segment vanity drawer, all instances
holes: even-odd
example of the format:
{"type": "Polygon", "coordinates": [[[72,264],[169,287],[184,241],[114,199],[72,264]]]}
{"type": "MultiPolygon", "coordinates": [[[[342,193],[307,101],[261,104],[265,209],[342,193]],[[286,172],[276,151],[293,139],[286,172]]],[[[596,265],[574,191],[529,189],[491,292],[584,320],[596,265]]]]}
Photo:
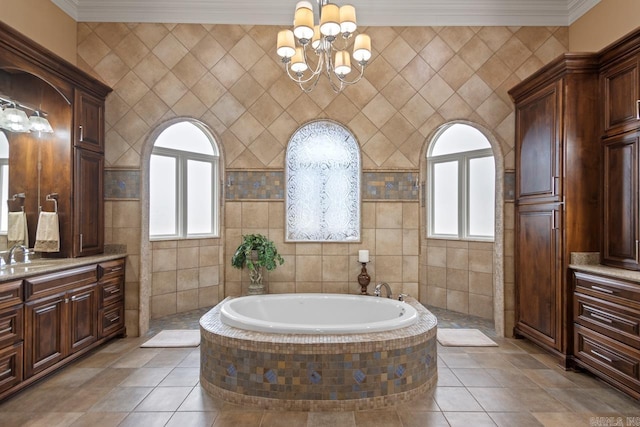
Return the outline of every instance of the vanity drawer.
{"type": "Polygon", "coordinates": [[[115,303],[124,299],[124,277],[117,277],[111,279],[100,282],[100,297],[99,306],[100,308],[105,307],[111,304],[115,303]]]}
{"type": "Polygon", "coordinates": [[[576,359],[583,364],[587,365],[592,368],[601,376],[608,380],[612,380],[622,384],[637,392],[640,391],[640,351],[624,345],[612,339],[585,328],[576,324],[574,337],[575,355],[576,359]]]}
{"type": "Polygon", "coordinates": [[[5,347],[21,341],[24,339],[24,308],[22,304],[16,306],[5,308],[0,311],[0,349],[5,347]]]}
{"type": "Polygon", "coordinates": [[[575,272],[575,292],[586,294],[613,302],[634,307],[640,310],[640,286],[636,283],[605,277],[593,275],[582,272],[575,272]]]}
{"type": "Polygon", "coordinates": [[[109,261],[98,264],[98,279],[102,280],[115,277],[124,276],[125,270],[125,259],[117,259],[115,260],[109,261]]]}
{"type": "Polygon", "coordinates": [[[23,358],[23,343],[20,343],[13,346],[0,350],[0,393],[10,389],[14,386],[23,381],[23,366],[22,362],[23,358]]]}
{"type": "Polygon", "coordinates": [[[3,283],[0,284],[0,309],[5,307],[9,307],[23,302],[22,279],[21,280],[3,283]]]}
{"type": "Polygon", "coordinates": [[[586,295],[576,293],[574,296],[574,318],[575,322],[640,350],[640,311],[618,304],[613,303],[586,295]]]}
{"type": "Polygon", "coordinates": [[[123,304],[117,304],[104,308],[99,311],[99,326],[98,324],[100,338],[108,336],[124,327],[124,308],[123,304]]]}
{"type": "Polygon", "coordinates": [[[26,301],[31,301],[61,292],[86,286],[96,282],[97,278],[96,267],[94,264],[84,266],[43,275],[31,277],[24,279],[25,293],[25,297],[26,301]]]}

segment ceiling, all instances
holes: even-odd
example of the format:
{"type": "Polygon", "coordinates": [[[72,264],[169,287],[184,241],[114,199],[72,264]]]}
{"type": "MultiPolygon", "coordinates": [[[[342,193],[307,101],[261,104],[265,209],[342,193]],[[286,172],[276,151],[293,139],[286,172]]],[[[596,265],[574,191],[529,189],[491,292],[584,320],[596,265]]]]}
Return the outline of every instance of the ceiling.
{"type": "MultiPolygon", "coordinates": [[[[470,25],[495,26],[499,25],[516,26],[565,26],[572,23],[601,0],[384,0],[332,0],[338,4],[353,4],[357,10],[359,24],[370,26],[441,26],[470,25]]],[[[50,0],[79,22],[143,22],[265,25],[291,25],[297,0],[50,0]]]]}

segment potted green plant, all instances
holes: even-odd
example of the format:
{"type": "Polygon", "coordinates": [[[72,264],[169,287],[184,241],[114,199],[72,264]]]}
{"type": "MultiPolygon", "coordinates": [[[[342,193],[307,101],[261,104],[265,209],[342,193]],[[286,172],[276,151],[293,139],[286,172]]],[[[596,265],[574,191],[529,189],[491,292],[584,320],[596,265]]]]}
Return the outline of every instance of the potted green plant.
{"type": "Polygon", "coordinates": [[[269,239],[265,236],[260,234],[243,235],[243,240],[236,250],[231,260],[232,266],[241,270],[245,265],[248,269],[250,279],[249,294],[260,294],[264,293],[264,286],[262,282],[262,269],[264,268],[270,271],[283,264],[284,260],[278,252],[274,242],[269,239]]]}

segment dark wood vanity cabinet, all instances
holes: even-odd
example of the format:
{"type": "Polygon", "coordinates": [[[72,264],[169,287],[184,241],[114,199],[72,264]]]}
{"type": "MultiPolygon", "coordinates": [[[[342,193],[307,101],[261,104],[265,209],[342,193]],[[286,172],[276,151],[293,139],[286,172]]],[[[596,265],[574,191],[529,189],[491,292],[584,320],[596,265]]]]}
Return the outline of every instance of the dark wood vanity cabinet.
{"type": "Polygon", "coordinates": [[[125,263],[124,259],[120,259],[99,264],[98,268],[99,282],[99,289],[98,332],[100,338],[111,335],[124,327],[124,303],[125,263]]]}
{"type": "Polygon", "coordinates": [[[81,90],[75,89],[74,114],[74,145],[80,148],[102,153],[104,152],[104,98],[100,98],[89,94],[81,90]]]}
{"type": "Polygon", "coordinates": [[[576,271],[574,275],[574,293],[573,298],[575,330],[574,337],[574,362],[577,366],[586,369],[636,398],[640,398],[640,284],[630,281],[584,272],[576,271]]]}
{"type": "Polygon", "coordinates": [[[584,252],[597,251],[599,246],[598,232],[592,232],[599,229],[599,195],[597,191],[600,172],[600,150],[598,113],[598,61],[594,55],[568,53],[560,57],[517,85],[509,92],[515,103],[516,115],[516,197],[515,224],[515,335],[528,338],[558,356],[561,365],[568,366],[572,348],[571,323],[571,287],[568,267],[570,252],[584,252]]]}
{"type": "Polygon", "coordinates": [[[604,124],[603,129],[606,136],[613,135],[636,129],[640,126],[640,54],[632,52],[633,47],[626,44],[624,38],[618,45],[603,54],[605,63],[601,76],[601,88],[603,104],[603,116],[604,124]],[[622,58],[617,56],[621,54],[622,58]]]}
{"type": "Polygon", "coordinates": [[[77,256],[93,255],[102,253],[104,249],[104,206],[103,189],[104,157],[103,153],[77,148],[74,151],[75,160],[74,171],[74,192],[75,197],[74,206],[73,253],[77,256]]]}
{"type": "Polygon", "coordinates": [[[60,252],[46,255],[53,257],[78,257],[102,253],[104,246],[103,191],[105,98],[111,90],[108,86],[0,22],[0,93],[14,97],[25,104],[42,106],[56,132],[38,137],[27,134],[7,133],[11,155],[9,161],[9,194],[23,193],[27,195],[25,204],[30,233],[30,241],[34,241],[39,209],[53,211],[53,204],[45,201],[46,194],[57,193],[60,230],[60,252]]]}
{"type": "Polygon", "coordinates": [[[20,383],[23,379],[23,359],[24,337],[24,314],[22,285],[22,281],[18,280],[0,284],[0,394],[10,389],[20,383]]]}
{"type": "Polygon", "coordinates": [[[95,264],[70,270],[37,277],[25,280],[26,300],[25,306],[26,318],[27,351],[25,359],[25,377],[29,377],[59,362],[63,359],[97,341],[97,272],[95,264]]]}
{"type": "Polygon", "coordinates": [[[125,257],[75,267],[0,284],[0,401],[66,364],[113,337],[125,335],[124,306],[125,257]]]}
{"type": "Polygon", "coordinates": [[[640,270],[639,255],[639,236],[638,193],[640,185],[638,172],[639,162],[638,150],[640,149],[640,132],[630,132],[604,139],[603,150],[603,237],[601,258],[604,264],[632,270],[640,270]]]}
{"type": "Polygon", "coordinates": [[[638,152],[640,146],[640,30],[618,41],[601,53],[602,69],[600,80],[603,116],[603,175],[602,182],[603,204],[603,230],[601,254],[601,262],[606,265],[632,270],[640,270],[639,192],[640,188],[639,174],[640,160],[638,152]]]}

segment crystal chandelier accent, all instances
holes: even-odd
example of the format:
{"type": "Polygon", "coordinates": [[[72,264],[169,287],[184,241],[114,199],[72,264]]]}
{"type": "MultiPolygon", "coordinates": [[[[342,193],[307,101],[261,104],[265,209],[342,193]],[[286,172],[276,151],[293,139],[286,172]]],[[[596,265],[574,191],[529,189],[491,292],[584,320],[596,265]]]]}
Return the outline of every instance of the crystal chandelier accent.
{"type": "Polygon", "coordinates": [[[309,1],[301,1],[297,3],[294,18],[294,30],[280,30],[277,39],[277,53],[280,57],[290,78],[297,83],[304,92],[311,92],[316,86],[322,74],[327,77],[333,91],[339,93],[347,86],[357,83],[363,77],[365,68],[371,57],[371,38],[363,33],[355,35],[357,28],[355,7],[351,5],[338,6],[325,0],[318,0],[319,25],[314,25],[313,7],[309,1]],[[355,63],[353,68],[348,50],[352,36],[354,38],[352,52],[355,63]],[[357,75],[354,79],[347,76],[355,70],[357,75]]]}

